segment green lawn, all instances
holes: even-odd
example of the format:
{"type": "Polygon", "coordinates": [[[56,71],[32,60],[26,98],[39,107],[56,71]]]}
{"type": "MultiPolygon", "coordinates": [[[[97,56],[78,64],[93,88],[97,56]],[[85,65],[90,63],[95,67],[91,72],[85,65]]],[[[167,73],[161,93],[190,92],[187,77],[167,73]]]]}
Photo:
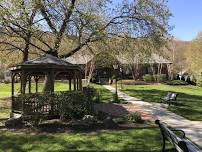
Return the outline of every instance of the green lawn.
{"type": "Polygon", "coordinates": [[[100,132],[80,133],[66,133],[44,134],[37,134],[20,132],[4,131],[0,131],[1,136],[0,137],[0,152],[8,151],[13,152],[19,151],[20,152],[28,151],[37,152],[52,151],[50,152],[63,151],[75,151],[79,150],[84,151],[125,151],[148,152],[152,151],[153,152],[159,152],[161,147],[161,138],[159,129],[153,129],[138,129],[119,131],[104,131],[100,132]]]}
{"type": "Polygon", "coordinates": [[[177,105],[171,106],[170,105],[169,110],[186,118],[190,120],[202,120],[202,88],[200,87],[188,85],[189,86],[172,86],[161,84],[157,85],[124,85],[122,91],[130,95],[138,98],[145,101],[152,102],[160,102],[159,98],[166,95],[168,91],[173,92],[175,92],[179,94],[177,100],[179,104],[177,105]]]}
{"type": "MultiPolygon", "coordinates": [[[[6,84],[4,83],[0,83],[0,98],[5,97],[10,97],[11,95],[11,83],[6,84]]],[[[69,86],[68,82],[64,81],[65,82],[55,82],[55,91],[67,91],[69,90],[69,86]]],[[[15,83],[15,93],[16,95],[18,91],[19,93],[20,84],[21,83],[15,83]]],[[[38,91],[41,92],[42,92],[43,87],[43,83],[39,83],[38,87],[38,91]]],[[[32,92],[35,92],[36,88],[35,90],[35,85],[36,84],[32,83],[32,88],[31,86],[32,92]]],[[[26,88],[26,92],[28,92],[28,85],[26,88]]],[[[73,89],[73,86],[72,87],[73,89]]]]}
{"type": "Polygon", "coordinates": [[[113,94],[108,90],[101,85],[97,84],[91,84],[91,86],[93,86],[97,91],[100,95],[102,103],[103,102],[109,102],[113,100],[113,94]]]}
{"type": "Polygon", "coordinates": [[[10,103],[9,99],[0,99],[0,121],[3,119],[8,119],[9,118],[10,108],[10,103]]]}

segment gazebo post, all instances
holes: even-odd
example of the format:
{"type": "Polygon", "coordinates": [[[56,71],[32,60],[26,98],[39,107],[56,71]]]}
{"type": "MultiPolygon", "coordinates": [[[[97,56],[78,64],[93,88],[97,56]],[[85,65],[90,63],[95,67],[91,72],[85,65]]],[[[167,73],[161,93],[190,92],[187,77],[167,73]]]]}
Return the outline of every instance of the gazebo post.
{"type": "Polygon", "coordinates": [[[71,79],[69,79],[69,89],[71,92],[71,79]]]}
{"type": "Polygon", "coordinates": [[[25,94],[26,86],[26,82],[27,78],[25,77],[27,77],[25,72],[23,70],[21,73],[21,94],[25,94]]]}
{"type": "Polygon", "coordinates": [[[82,90],[82,78],[80,73],[79,76],[79,90],[82,90]]]}
{"type": "Polygon", "coordinates": [[[74,71],[74,92],[76,89],[76,71],[74,71]]]}
{"type": "Polygon", "coordinates": [[[77,86],[77,90],[79,90],[79,81],[78,76],[77,74],[76,82],[77,86]]]}
{"type": "Polygon", "coordinates": [[[13,99],[14,96],[14,84],[15,78],[15,74],[12,74],[11,78],[12,80],[12,92],[11,93],[13,99]]]}
{"type": "Polygon", "coordinates": [[[36,93],[38,93],[38,79],[39,79],[36,75],[34,79],[35,79],[35,85],[36,93]]]}
{"type": "Polygon", "coordinates": [[[29,76],[29,95],[31,92],[31,76],[29,76]]]}
{"type": "Polygon", "coordinates": [[[12,73],[11,80],[12,78],[12,85],[11,89],[12,89],[11,93],[12,97],[11,110],[10,116],[12,119],[13,115],[13,109],[14,95],[14,86],[15,78],[15,74],[12,73]]]}

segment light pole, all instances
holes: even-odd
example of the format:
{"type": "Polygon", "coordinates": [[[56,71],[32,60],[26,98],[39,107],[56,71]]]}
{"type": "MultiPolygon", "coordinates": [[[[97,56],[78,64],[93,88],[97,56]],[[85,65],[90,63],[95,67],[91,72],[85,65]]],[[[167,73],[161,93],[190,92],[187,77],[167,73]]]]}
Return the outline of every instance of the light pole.
{"type": "Polygon", "coordinates": [[[118,64],[114,64],[113,67],[115,71],[115,91],[114,98],[114,102],[118,102],[118,98],[117,89],[117,71],[119,67],[118,68],[118,64]]]}
{"type": "Polygon", "coordinates": [[[120,66],[121,78],[121,89],[123,89],[122,82],[123,76],[122,72],[122,68],[120,66]]]}

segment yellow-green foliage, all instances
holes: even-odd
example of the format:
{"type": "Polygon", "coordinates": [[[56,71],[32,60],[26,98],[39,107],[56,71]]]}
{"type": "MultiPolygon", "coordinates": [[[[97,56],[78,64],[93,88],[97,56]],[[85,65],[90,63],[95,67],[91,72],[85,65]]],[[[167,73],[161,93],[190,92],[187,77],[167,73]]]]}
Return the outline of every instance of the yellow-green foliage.
{"type": "Polygon", "coordinates": [[[202,57],[201,59],[202,53],[202,33],[200,33],[197,38],[192,41],[187,47],[185,51],[186,60],[187,64],[187,66],[192,73],[196,75],[199,75],[202,71],[202,57]]]}

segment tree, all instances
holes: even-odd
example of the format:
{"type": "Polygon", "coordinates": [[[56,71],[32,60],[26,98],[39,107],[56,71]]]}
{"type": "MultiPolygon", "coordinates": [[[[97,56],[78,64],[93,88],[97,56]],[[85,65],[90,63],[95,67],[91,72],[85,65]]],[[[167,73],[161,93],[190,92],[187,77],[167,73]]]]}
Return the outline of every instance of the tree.
{"type": "Polygon", "coordinates": [[[0,27],[2,27],[0,32],[1,36],[0,44],[5,47],[0,48],[3,50],[1,51],[14,52],[17,50],[21,52],[23,54],[22,61],[23,62],[28,60],[29,50],[31,45],[37,48],[39,48],[31,42],[32,40],[32,35],[33,37],[38,29],[36,25],[40,20],[40,19],[36,20],[37,13],[37,9],[35,4],[30,0],[10,0],[4,1],[6,0],[1,0],[0,5],[1,12],[0,15],[1,20],[0,21],[0,27]]]}
{"type": "Polygon", "coordinates": [[[126,29],[131,31],[131,37],[138,39],[139,38],[147,38],[151,40],[156,43],[156,44],[164,39],[167,34],[168,27],[168,19],[170,15],[169,11],[165,4],[166,2],[163,0],[137,0],[133,2],[122,3],[121,7],[115,8],[116,7],[110,8],[107,0],[90,1],[84,0],[79,1],[77,0],[73,0],[69,1],[65,0],[58,1],[52,0],[38,0],[37,3],[41,13],[45,20],[51,31],[55,36],[55,44],[51,51],[56,55],[60,52],[58,50],[60,46],[61,41],[65,34],[74,36],[76,41],[78,42],[77,44],[71,51],[61,54],[60,57],[66,57],[70,56],[85,46],[97,41],[103,40],[110,37],[115,36],[121,36],[121,34],[127,32],[126,29]],[[131,27],[128,29],[124,28],[129,25],[131,27]]]}
{"type": "Polygon", "coordinates": [[[187,70],[188,70],[193,74],[196,76],[199,76],[201,74],[202,70],[202,57],[201,59],[202,51],[202,33],[200,32],[196,38],[190,42],[185,50],[185,58],[187,70]]]}
{"type": "Polygon", "coordinates": [[[77,52],[82,50],[85,47],[91,47],[94,43],[107,41],[110,42],[115,36],[120,38],[124,35],[127,34],[129,38],[136,40],[143,39],[148,42],[151,46],[160,47],[166,40],[169,28],[168,20],[171,15],[166,5],[166,0],[139,0],[131,1],[123,0],[116,8],[110,0],[59,0],[18,0],[1,0],[0,6],[3,11],[1,14],[2,18],[1,23],[2,31],[4,32],[6,41],[2,41],[2,43],[9,43],[7,50],[20,50],[23,54],[23,61],[27,60],[31,48],[63,58],[68,57],[77,52]],[[65,43],[66,39],[71,39],[73,42],[72,46],[68,47],[71,50],[61,50],[63,44],[65,43]],[[50,37],[51,43],[48,42],[50,37]]]}

